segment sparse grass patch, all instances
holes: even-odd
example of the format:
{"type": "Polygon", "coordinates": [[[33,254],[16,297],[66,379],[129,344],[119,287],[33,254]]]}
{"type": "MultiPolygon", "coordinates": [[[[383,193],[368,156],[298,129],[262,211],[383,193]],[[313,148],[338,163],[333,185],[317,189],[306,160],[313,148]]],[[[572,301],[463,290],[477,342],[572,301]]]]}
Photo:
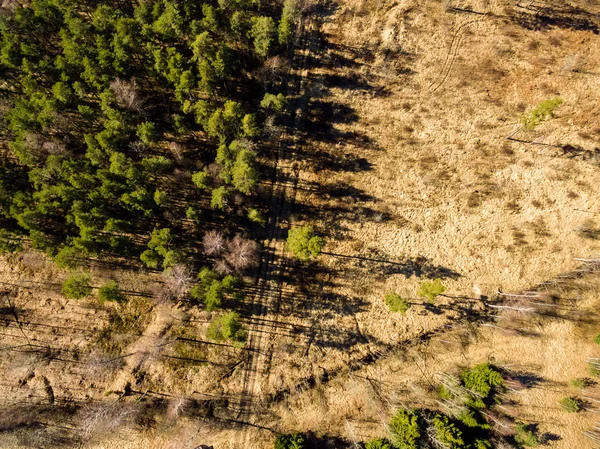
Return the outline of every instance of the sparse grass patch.
{"type": "Polygon", "coordinates": [[[140,297],[133,297],[126,303],[121,304],[109,311],[109,324],[103,329],[100,332],[96,342],[105,352],[114,355],[121,354],[125,348],[139,337],[150,322],[152,318],[153,303],[150,298],[140,297]]]}
{"type": "MultiPolygon", "coordinates": [[[[167,363],[173,370],[206,364],[207,352],[202,344],[191,341],[178,340],[171,346],[172,356],[167,359],[167,363]]],[[[193,340],[197,339],[199,337],[190,329],[190,324],[179,327],[173,330],[173,335],[182,338],[193,340]]]]}

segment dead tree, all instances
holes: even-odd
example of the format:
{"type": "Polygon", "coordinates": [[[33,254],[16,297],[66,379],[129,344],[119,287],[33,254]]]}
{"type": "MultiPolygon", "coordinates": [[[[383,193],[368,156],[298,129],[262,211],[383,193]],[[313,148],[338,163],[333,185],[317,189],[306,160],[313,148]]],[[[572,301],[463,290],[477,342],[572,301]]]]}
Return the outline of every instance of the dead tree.
{"type": "Polygon", "coordinates": [[[140,111],[143,109],[144,101],[138,91],[136,82],[134,81],[128,82],[118,78],[111,82],[109,86],[114,95],[118,105],[123,108],[133,111],[140,111]]]}
{"type": "Polygon", "coordinates": [[[203,244],[204,252],[208,255],[212,256],[216,256],[222,253],[226,249],[227,243],[222,233],[216,230],[212,230],[205,233],[202,243],[203,244]]]}
{"type": "Polygon", "coordinates": [[[188,293],[191,283],[193,280],[189,267],[183,264],[177,264],[170,268],[165,274],[165,284],[166,288],[169,292],[171,297],[178,300],[184,297],[188,293]]]}
{"type": "Polygon", "coordinates": [[[241,271],[247,268],[253,267],[257,267],[259,263],[259,252],[260,248],[258,244],[251,240],[243,238],[239,236],[234,237],[228,245],[228,251],[224,259],[237,271],[241,271]]]}

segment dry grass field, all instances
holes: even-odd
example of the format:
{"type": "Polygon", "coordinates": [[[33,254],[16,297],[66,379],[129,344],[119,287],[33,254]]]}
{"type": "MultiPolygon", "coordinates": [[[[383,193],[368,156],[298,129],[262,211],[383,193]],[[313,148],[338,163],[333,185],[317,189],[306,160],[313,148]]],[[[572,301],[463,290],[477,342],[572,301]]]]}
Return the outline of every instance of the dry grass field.
{"type": "MultiPolygon", "coordinates": [[[[484,303],[502,293],[521,293],[579,267],[578,259],[600,254],[600,4],[593,0],[531,2],[523,0],[380,0],[374,1],[336,0],[317,8],[321,18],[320,52],[311,56],[307,79],[308,105],[300,134],[299,177],[291,223],[312,222],[328,243],[315,264],[287,264],[277,302],[267,315],[269,358],[261,375],[250,448],[272,448],[273,432],[305,430],[353,442],[384,435],[384,424],[398,407],[417,404],[437,408],[432,387],[437,375],[487,361],[518,375],[538,379],[507,395],[507,412],[537,426],[549,447],[561,449],[593,447],[580,432],[592,427],[598,416],[593,411],[565,414],[556,403],[570,393],[600,398],[597,385],[582,393],[569,386],[570,379],[588,376],[585,360],[599,353],[592,340],[600,288],[597,274],[544,288],[572,311],[561,318],[525,314],[503,315],[490,326],[477,326],[490,317],[484,303]],[[543,101],[558,97],[564,100],[553,116],[532,130],[523,130],[519,119],[543,101]],[[415,295],[420,282],[440,277],[447,290],[432,306],[415,295]],[[410,299],[412,307],[405,315],[390,312],[383,297],[392,291],[410,299]],[[585,311],[590,320],[578,320],[576,310],[585,311]]],[[[0,396],[8,404],[19,399],[46,402],[116,399],[123,390],[199,400],[199,418],[160,422],[151,433],[125,430],[85,445],[90,448],[192,448],[201,443],[233,449],[240,428],[226,409],[226,400],[243,391],[240,365],[245,350],[206,344],[207,313],[179,304],[173,307],[153,300],[164,284],[155,275],[94,269],[95,286],[112,277],[133,294],[128,305],[100,307],[88,301],[65,300],[59,290],[66,273],[38,254],[31,251],[4,259],[0,271],[4,298],[20,312],[18,319],[3,309],[1,345],[40,346],[40,351],[1,358],[0,396]],[[128,356],[95,367],[104,371],[101,382],[85,382],[92,357],[103,359],[118,352],[128,356]],[[111,307],[119,307],[125,321],[111,321],[111,307]]],[[[13,435],[0,443],[1,447],[35,447],[35,442],[13,435]]]]}

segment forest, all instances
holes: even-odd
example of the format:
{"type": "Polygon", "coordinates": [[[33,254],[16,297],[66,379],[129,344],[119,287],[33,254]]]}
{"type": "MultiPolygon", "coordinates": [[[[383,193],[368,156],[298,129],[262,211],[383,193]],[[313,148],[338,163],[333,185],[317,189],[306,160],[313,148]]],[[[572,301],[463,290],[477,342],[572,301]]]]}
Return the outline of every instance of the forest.
{"type": "MultiPolygon", "coordinates": [[[[258,245],[246,236],[264,225],[263,205],[256,193],[261,177],[260,166],[275,156],[261,147],[261,142],[274,138],[285,114],[284,77],[277,67],[268,74],[264,64],[288,50],[297,14],[292,0],[282,8],[253,1],[222,1],[216,4],[187,1],[126,2],[35,1],[24,6],[15,1],[4,7],[1,15],[2,127],[2,170],[1,175],[2,251],[16,251],[25,244],[51,256],[59,267],[74,270],[84,268],[90,259],[135,266],[142,264],[150,270],[169,270],[179,265],[213,264],[231,292],[237,279],[230,274],[257,265],[258,245]]],[[[191,299],[206,301],[208,310],[220,304],[223,294],[214,274],[203,275],[191,299]]]]}

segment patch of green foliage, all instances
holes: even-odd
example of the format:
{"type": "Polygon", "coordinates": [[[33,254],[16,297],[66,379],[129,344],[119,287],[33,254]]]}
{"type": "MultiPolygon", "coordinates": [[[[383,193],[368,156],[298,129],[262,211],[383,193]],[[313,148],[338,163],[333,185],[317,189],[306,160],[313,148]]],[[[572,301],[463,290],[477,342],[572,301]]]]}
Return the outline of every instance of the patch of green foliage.
{"type": "Polygon", "coordinates": [[[521,118],[521,122],[524,128],[528,130],[532,130],[542,122],[550,118],[554,118],[554,110],[562,104],[563,100],[557,97],[555,98],[543,101],[535,108],[521,118]]]}
{"type": "Polygon", "coordinates": [[[313,225],[303,225],[305,226],[296,227],[289,230],[286,247],[288,251],[292,252],[294,256],[301,260],[305,261],[317,257],[320,253],[325,243],[324,239],[316,235],[313,225]]]}
{"type": "Polygon", "coordinates": [[[122,293],[117,282],[113,281],[109,281],[98,289],[98,299],[100,304],[104,304],[105,301],[121,302],[125,300],[125,298],[122,293]]]}
{"type": "Polygon", "coordinates": [[[292,39],[295,26],[296,19],[298,15],[298,9],[296,0],[285,0],[284,3],[282,14],[278,27],[278,40],[280,44],[285,45],[289,45],[292,39]]]}
{"type": "Polygon", "coordinates": [[[421,418],[417,410],[400,410],[393,415],[389,425],[390,440],[394,448],[399,449],[420,449],[421,433],[421,418]]]}
{"type": "Polygon", "coordinates": [[[246,332],[241,323],[239,314],[235,312],[231,311],[219,317],[213,321],[207,331],[207,336],[208,338],[217,342],[229,341],[235,347],[239,348],[243,347],[246,340],[246,332]]]}
{"type": "Polygon", "coordinates": [[[257,209],[253,208],[250,208],[248,212],[248,217],[251,221],[256,223],[259,225],[264,227],[266,223],[266,220],[262,214],[257,209]]]}
{"type": "Polygon", "coordinates": [[[66,298],[73,299],[81,299],[91,294],[92,290],[91,281],[91,275],[87,273],[71,273],[65,281],[62,286],[62,292],[66,298]]]}
{"type": "Polygon", "coordinates": [[[426,299],[431,304],[433,304],[436,298],[440,295],[446,291],[446,289],[439,278],[437,278],[432,281],[425,281],[421,282],[417,291],[418,296],[426,299]]]}
{"type": "Polygon", "coordinates": [[[594,384],[594,383],[591,379],[585,378],[575,378],[577,379],[572,379],[570,382],[571,387],[579,389],[583,389],[588,387],[594,384]]]}
{"type": "Polygon", "coordinates": [[[579,398],[575,397],[565,397],[559,401],[561,408],[567,412],[571,413],[575,413],[581,411],[583,407],[583,403],[579,398]]]}
{"type": "Polygon", "coordinates": [[[274,449],[306,449],[306,441],[305,436],[299,433],[295,433],[291,434],[279,435],[276,439],[274,445],[274,449]]]}
{"type": "Polygon", "coordinates": [[[537,435],[532,430],[531,426],[525,425],[524,423],[518,422],[516,426],[516,430],[517,432],[514,438],[516,443],[521,446],[526,447],[534,447],[538,446],[539,442],[537,435]]]}
{"type": "Polygon", "coordinates": [[[469,370],[464,371],[460,376],[465,388],[474,393],[475,393],[472,403],[473,406],[477,408],[485,408],[485,403],[496,390],[503,385],[503,380],[502,375],[488,364],[484,363],[485,364],[480,364],[469,370]]]}
{"type": "Polygon", "coordinates": [[[407,299],[402,297],[398,294],[394,293],[389,293],[385,295],[385,301],[389,308],[390,312],[399,312],[404,315],[411,306],[407,299]]]}
{"type": "Polygon", "coordinates": [[[394,414],[388,427],[389,440],[381,439],[366,443],[366,449],[417,449],[433,447],[444,447],[450,449],[492,449],[491,441],[494,436],[492,427],[486,418],[488,405],[484,401],[491,403],[497,390],[503,384],[502,375],[487,364],[481,364],[463,372],[460,377],[446,375],[438,390],[440,398],[448,405],[444,408],[450,413],[437,412],[427,409],[403,409],[394,414]]]}
{"type": "Polygon", "coordinates": [[[594,343],[597,343],[595,344],[600,345],[600,334],[596,334],[593,339],[594,343]]]}
{"type": "Polygon", "coordinates": [[[437,440],[449,448],[452,449],[464,447],[465,443],[462,437],[462,432],[450,420],[447,416],[436,414],[433,419],[433,426],[435,430],[437,440]]]}
{"type": "Polygon", "coordinates": [[[390,441],[386,439],[374,439],[372,440],[371,440],[365,444],[365,449],[394,449],[390,441]]]}
{"type": "Polygon", "coordinates": [[[229,275],[222,277],[213,270],[207,267],[203,267],[198,274],[198,284],[191,289],[190,294],[191,298],[204,303],[208,312],[210,312],[221,308],[223,300],[227,297],[236,300],[241,300],[242,292],[237,289],[239,283],[239,279],[233,275],[229,275]]]}

